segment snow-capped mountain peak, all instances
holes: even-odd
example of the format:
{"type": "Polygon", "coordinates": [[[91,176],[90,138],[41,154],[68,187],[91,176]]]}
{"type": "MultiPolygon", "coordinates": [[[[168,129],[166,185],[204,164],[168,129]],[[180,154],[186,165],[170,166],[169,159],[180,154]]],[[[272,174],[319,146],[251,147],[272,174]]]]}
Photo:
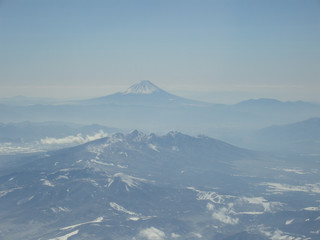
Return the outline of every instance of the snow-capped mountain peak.
{"type": "Polygon", "coordinates": [[[163,91],[151,82],[147,80],[144,80],[138,83],[133,85],[125,91],[124,90],[123,94],[150,94],[156,92],[163,91]]]}

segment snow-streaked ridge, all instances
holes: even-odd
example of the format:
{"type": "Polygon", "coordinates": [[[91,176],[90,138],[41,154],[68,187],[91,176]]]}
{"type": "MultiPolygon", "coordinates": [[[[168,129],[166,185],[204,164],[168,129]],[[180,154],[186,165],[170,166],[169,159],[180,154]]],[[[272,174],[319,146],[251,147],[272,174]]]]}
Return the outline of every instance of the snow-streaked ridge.
{"type": "Polygon", "coordinates": [[[147,180],[145,179],[134,177],[127,175],[123,173],[117,173],[113,175],[113,177],[108,179],[108,187],[110,187],[113,183],[115,178],[120,178],[122,182],[126,184],[126,188],[128,192],[129,190],[129,188],[138,188],[140,185],[140,183],[147,182],[147,180]]]}
{"type": "Polygon", "coordinates": [[[120,212],[121,212],[131,215],[138,215],[137,213],[130,211],[126,209],[122,206],[114,202],[110,202],[110,206],[114,209],[120,212]]]}
{"type": "Polygon", "coordinates": [[[98,223],[102,222],[104,218],[102,217],[98,217],[98,218],[92,221],[81,223],[74,225],[69,226],[59,229],[62,230],[69,230],[75,228],[79,226],[85,225],[87,224],[98,223]]]}
{"type": "Polygon", "coordinates": [[[127,210],[127,209],[120,205],[114,202],[111,202],[109,203],[110,207],[119,212],[121,212],[129,215],[128,220],[133,221],[137,221],[141,219],[142,220],[147,220],[156,216],[143,216],[142,214],[127,210]]]}
{"type": "Polygon", "coordinates": [[[79,233],[79,230],[76,230],[63,236],[58,237],[50,239],[48,240],[68,240],[69,237],[76,235],[79,233]]]}

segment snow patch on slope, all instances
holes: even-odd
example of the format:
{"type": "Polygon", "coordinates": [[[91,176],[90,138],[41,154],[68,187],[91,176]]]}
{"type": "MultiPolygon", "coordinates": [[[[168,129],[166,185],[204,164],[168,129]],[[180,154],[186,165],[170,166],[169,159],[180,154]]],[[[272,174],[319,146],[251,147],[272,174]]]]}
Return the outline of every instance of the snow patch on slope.
{"type": "Polygon", "coordinates": [[[259,205],[263,207],[265,213],[266,212],[273,212],[275,208],[282,206],[283,204],[279,202],[268,202],[265,198],[261,197],[243,197],[242,200],[248,202],[250,204],[259,205]]]}
{"type": "Polygon", "coordinates": [[[114,164],[112,163],[107,163],[103,162],[93,159],[89,160],[93,163],[94,163],[106,166],[114,166],[114,164]]]}
{"type": "Polygon", "coordinates": [[[64,212],[71,212],[71,210],[65,207],[59,207],[53,208],[52,206],[51,210],[55,213],[64,212]]]}
{"type": "MultiPolygon", "coordinates": [[[[113,175],[113,177],[108,179],[108,187],[110,187],[114,182],[115,178],[120,178],[122,182],[126,184],[129,188],[139,188],[141,182],[147,182],[147,180],[145,179],[134,177],[127,175],[123,173],[117,173],[113,175]]],[[[129,190],[128,188],[127,190],[129,190]]]]}
{"type": "Polygon", "coordinates": [[[239,220],[238,218],[233,217],[231,216],[236,214],[235,213],[232,209],[229,209],[225,207],[223,207],[218,210],[213,212],[212,215],[213,219],[215,219],[223,223],[227,224],[234,225],[238,224],[239,220]]]}
{"type": "Polygon", "coordinates": [[[164,240],[166,238],[166,234],[162,231],[154,227],[152,227],[144,229],[139,232],[139,236],[144,238],[148,240],[164,240]]]}
{"type": "Polygon", "coordinates": [[[98,218],[92,221],[82,223],[78,224],[65,227],[60,229],[61,230],[69,230],[77,227],[83,225],[94,223],[98,223],[102,222],[104,218],[102,217],[98,217],[98,218]]]}
{"type": "Polygon", "coordinates": [[[131,215],[138,215],[137,213],[133,212],[130,211],[126,209],[120,205],[114,202],[110,202],[110,206],[117,211],[125,213],[131,215]]]}
{"type": "Polygon", "coordinates": [[[278,229],[274,230],[276,231],[269,230],[271,229],[262,225],[259,225],[259,231],[269,239],[272,240],[311,240],[311,238],[307,238],[306,236],[302,235],[292,235],[294,234],[284,232],[278,229]]]}
{"type": "Polygon", "coordinates": [[[148,147],[153,150],[157,152],[160,152],[157,147],[157,146],[154,145],[150,143],[149,145],[148,143],[148,147]]]}
{"type": "Polygon", "coordinates": [[[54,187],[56,186],[49,181],[50,180],[45,179],[41,179],[39,180],[43,182],[41,183],[45,186],[54,187]]]}
{"type": "Polygon", "coordinates": [[[226,198],[230,198],[233,197],[228,195],[222,196],[224,195],[219,195],[218,193],[209,191],[204,191],[198,190],[192,187],[190,187],[186,188],[194,191],[197,192],[197,200],[208,200],[212,202],[217,204],[221,204],[224,203],[224,199],[226,198]]]}
{"type": "Polygon", "coordinates": [[[320,211],[320,208],[318,207],[305,207],[307,208],[303,208],[302,210],[309,211],[320,211]]]}
{"type": "Polygon", "coordinates": [[[286,184],[277,183],[273,183],[267,182],[269,183],[262,183],[261,185],[269,186],[268,187],[267,191],[276,194],[280,194],[283,192],[297,192],[316,193],[320,193],[320,183],[310,184],[306,184],[302,186],[297,186],[286,184]]]}
{"type": "Polygon", "coordinates": [[[154,217],[150,216],[143,216],[142,214],[133,212],[128,210],[122,206],[114,202],[110,202],[109,205],[115,210],[119,212],[121,212],[129,215],[128,220],[132,221],[145,220],[152,218],[154,217]]]}
{"type": "Polygon", "coordinates": [[[284,223],[287,225],[289,225],[293,223],[295,219],[291,219],[289,220],[288,220],[284,223]]]}
{"type": "Polygon", "coordinates": [[[0,191],[0,198],[6,196],[7,194],[12,192],[18,190],[22,189],[22,187],[15,187],[17,188],[13,188],[8,190],[0,191]]]}
{"type": "Polygon", "coordinates": [[[293,168],[272,168],[273,170],[286,172],[289,173],[294,173],[300,175],[307,174],[307,172],[302,171],[304,170],[293,168]]]}
{"type": "Polygon", "coordinates": [[[133,85],[125,91],[124,90],[123,94],[145,94],[145,95],[154,93],[155,92],[162,91],[162,90],[152,83],[149,81],[145,80],[133,85]]]}
{"type": "Polygon", "coordinates": [[[76,230],[63,236],[58,237],[50,239],[48,240],[68,240],[69,237],[76,235],[79,233],[79,230],[76,230]]]}
{"type": "Polygon", "coordinates": [[[111,136],[106,139],[107,140],[100,144],[91,144],[87,146],[87,150],[92,153],[95,153],[97,156],[97,158],[111,145],[116,143],[123,142],[124,138],[123,140],[124,136],[121,134],[112,134],[111,136]]]}

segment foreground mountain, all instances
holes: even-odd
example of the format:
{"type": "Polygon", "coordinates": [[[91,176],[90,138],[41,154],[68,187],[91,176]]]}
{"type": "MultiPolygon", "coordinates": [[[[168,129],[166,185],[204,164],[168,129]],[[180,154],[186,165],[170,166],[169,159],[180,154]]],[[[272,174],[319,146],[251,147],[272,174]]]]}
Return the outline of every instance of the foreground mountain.
{"type": "Polygon", "coordinates": [[[25,158],[9,168],[2,167],[0,174],[0,238],[5,239],[123,239],[230,239],[315,239],[319,236],[318,227],[320,212],[318,200],[320,196],[319,185],[319,159],[309,158],[307,166],[300,161],[273,158],[242,149],[205,136],[193,137],[176,132],[171,132],[162,136],[151,134],[147,135],[138,131],[134,131],[129,134],[118,133],[83,145],[54,152],[40,154],[25,158]]]}

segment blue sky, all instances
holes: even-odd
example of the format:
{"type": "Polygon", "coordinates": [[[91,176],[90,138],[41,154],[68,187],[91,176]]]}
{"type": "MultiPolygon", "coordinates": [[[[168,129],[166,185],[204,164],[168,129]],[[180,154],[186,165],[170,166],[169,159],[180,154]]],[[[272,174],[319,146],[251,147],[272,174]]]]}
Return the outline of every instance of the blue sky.
{"type": "Polygon", "coordinates": [[[254,0],[223,0],[219,1],[191,0],[113,0],[0,0],[0,97],[8,97],[18,95],[68,98],[77,98],[99,96],[122,90],[141,80],[149,80],[165,90],[187,97],[210,101],[230,103],[249,98],[270,97],[285,100],[297,100],[320,101],[320,12],[320,0],[270,0],[266,1],[254,0]]]}

